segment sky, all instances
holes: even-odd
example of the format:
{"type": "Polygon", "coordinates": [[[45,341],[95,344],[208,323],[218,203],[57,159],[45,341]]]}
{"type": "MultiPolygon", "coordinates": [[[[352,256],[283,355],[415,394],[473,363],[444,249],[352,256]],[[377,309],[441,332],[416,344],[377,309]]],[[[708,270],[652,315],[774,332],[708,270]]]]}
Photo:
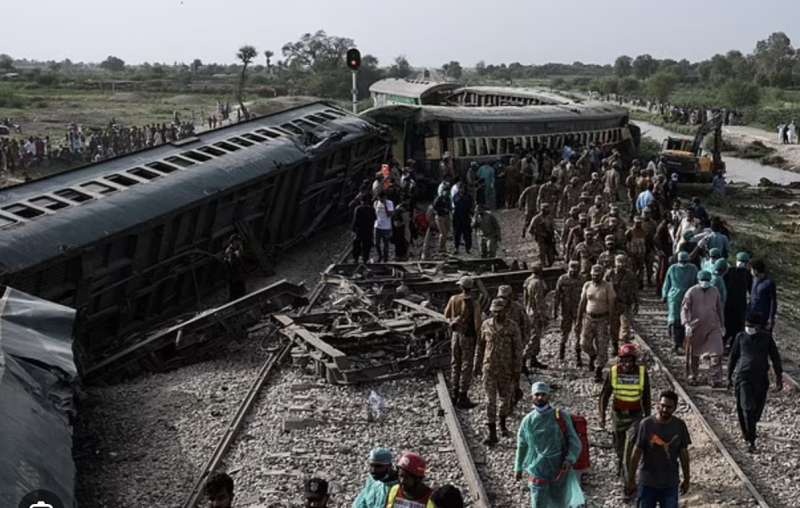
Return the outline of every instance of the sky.
{"type": "Polygon", "coordinates": [[[413,66],[439,67],[452,59],[471,67],[477,62],[539,64],[550,62],[612,63],[617,56],[648,53],[657,58],[701,60],[734,48],[749,54],[757,41],[776,31],[783,31],[800,46],[800,2],[773,0],[557,0],[402,0],[390,3],[384,0],[73,0],[33,0],[29,2],[1,1],[9,3],[0,10],[0,52],[20,58],[98,62],[113,54],[129,63],[154,62],[189,62],[198,57],[204,62],[234,63],[237,48],[246,43],[255,46],[260,53],[269,48],[280,58],[280,47],[305,33],[323,29],[330,35],[353,38],[361,51],[377,56],[381,65],[389,65],[397,55],[405,55],[413,66]]]}

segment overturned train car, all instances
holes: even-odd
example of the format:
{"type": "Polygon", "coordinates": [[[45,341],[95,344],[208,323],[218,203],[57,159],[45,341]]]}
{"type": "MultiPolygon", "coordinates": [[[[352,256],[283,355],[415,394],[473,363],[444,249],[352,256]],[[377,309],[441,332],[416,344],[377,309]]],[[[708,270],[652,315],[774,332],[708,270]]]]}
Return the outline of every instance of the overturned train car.
{"type": "Polygon", "coordinates": [[[389,138],[380,126],[324,102],[317,102],[204,133],[198,136],[89,165],[43,179],[0,190],[0,283],[78,309],[76,328],[78,355],[84,366],[118,349],[122,337],[146,326],[166,320],[220,286],[225,281],[225,267],[221,260],[228,236],[237,231],[263,260],[305,237],[324,222],[345,212],[361,181],[381,163],[389,150],[389,138]]]}
{"type": "Polygon", "coordinates": [[[619,148],[623,154],[632,157],[637,153],[640,139],[640,129],[629,122],[629,113],[627,109],[607,104],[592,103],[551,105],[483,107],[466,106],[392,105],[374,108],[364,112],[363,116],[389,126],[393,136],[393,156],[399,160],[413,159],[423,161],[429,171],[435,170],[446,152],[452,157],[457,168],[466,168],[470,162],[492,161],[513,155],[517,149],[527,150],[542,146],[554,149],[561,149],[565,143],[585,145],[592,143],[619,148]]]}

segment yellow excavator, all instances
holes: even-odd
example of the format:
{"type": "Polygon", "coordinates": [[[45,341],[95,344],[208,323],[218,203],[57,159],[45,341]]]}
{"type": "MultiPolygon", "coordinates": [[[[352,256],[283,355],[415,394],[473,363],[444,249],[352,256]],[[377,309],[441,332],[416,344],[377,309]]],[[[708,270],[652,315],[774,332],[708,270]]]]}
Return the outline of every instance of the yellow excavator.
{"type": "Polygon", "coordinates": [[[668,174],[677,173],[679,181],[694,182],[711,182],[715,173],[719,171],[725,172],[725,164],[721,159],[722,138],[721,133],[723,118],[721,114],[717,114],[699,127],[693,139],[668,137],[663,143],[660,154],[660,161],[666,165],[668,174]],[[704,149],[703,142],[708,134],[713,134],[709,144],[709,149],[704,149]]]}

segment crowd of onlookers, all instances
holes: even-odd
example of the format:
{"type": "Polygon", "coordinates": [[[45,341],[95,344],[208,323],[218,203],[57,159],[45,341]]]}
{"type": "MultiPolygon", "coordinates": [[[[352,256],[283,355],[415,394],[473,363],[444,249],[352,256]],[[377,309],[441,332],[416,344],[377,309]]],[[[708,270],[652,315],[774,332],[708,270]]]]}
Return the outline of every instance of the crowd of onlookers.
{"type": "Polygon", "coordinates": [[[670,102],[663,102],[653,99],[632,96],[616,95],[615,97],[607,96],[604,100],[616,102],[621,105],[626,104],[645,109],[652,114],[658,114],[668,122],[689,125],[700,125],[706,122],[718,114],[722,115],[724,125],[741,125],[744,117],[740,111],[727,108],[719,108],[707,106],[695,106],[674,104],[670,102]]]}
{"type": "MultiPolygon", "coordinates": [[[[0,138],[0,171],[8,175],[24,172],[29,169],[56,161],[71,164],[96,162],[123,154],[174,141],[194,135],[195,127],[191,121],[181,121],[176,114],[175,120],[169,123],[155,123],[142,126],[125,126],[117,123],[113,120],[104,128],[86,128],[74,123],[68,126],[63,138],[55,140],[48,136],[9,136],[0,138]]],[[[13,123],[7,118],[3,123],[8,126],[13,123]]],[[[21,129],[15,126],[14,131],[19,134],[21,129]]]]}

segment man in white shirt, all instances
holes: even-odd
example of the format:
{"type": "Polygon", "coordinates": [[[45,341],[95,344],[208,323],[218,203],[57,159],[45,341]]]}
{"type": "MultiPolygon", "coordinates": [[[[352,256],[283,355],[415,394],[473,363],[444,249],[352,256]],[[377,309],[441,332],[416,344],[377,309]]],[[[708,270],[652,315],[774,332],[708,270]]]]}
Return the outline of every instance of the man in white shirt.
{"type": "Polygon", "coordinates": [[[374,227],[375,231],[375,245],[379,258],[379,262],[388,262],[389,248],[389,244],[392,237],[392,224],[391,217],[394,211],[394,204],[391,200],[387,199],[384,191],[380,191],[373,205],[376,213],[376,218],[374,227]]]}

